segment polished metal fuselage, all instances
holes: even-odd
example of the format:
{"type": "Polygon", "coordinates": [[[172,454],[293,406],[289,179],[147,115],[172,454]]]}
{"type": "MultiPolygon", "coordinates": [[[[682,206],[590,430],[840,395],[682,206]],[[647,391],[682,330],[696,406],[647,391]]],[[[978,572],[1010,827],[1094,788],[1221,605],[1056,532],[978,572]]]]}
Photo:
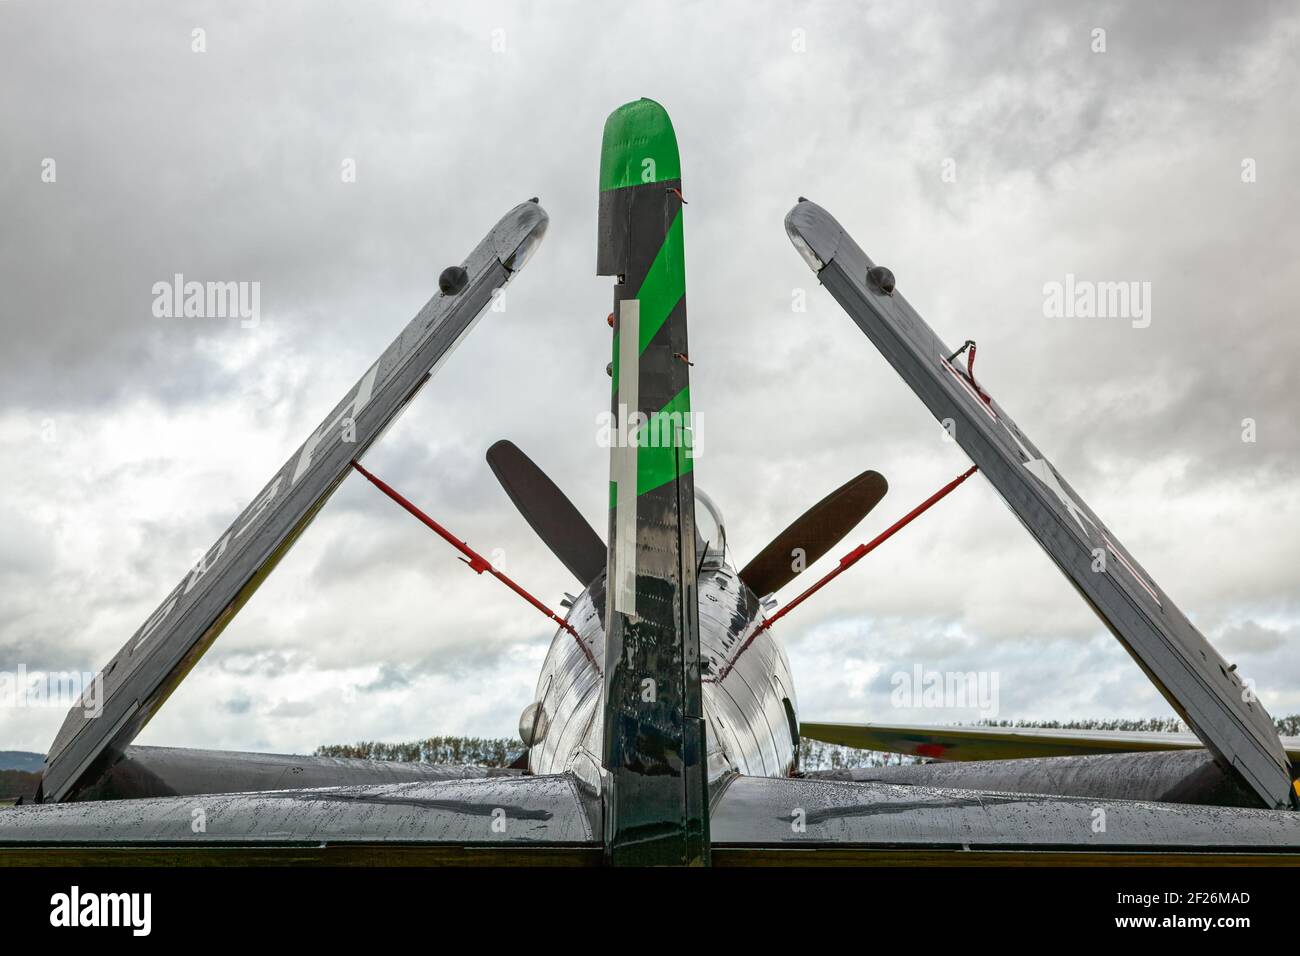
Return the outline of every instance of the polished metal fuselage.
{"type": "MultiPolygon", "coordinates": [[[[797,708],[789,664],[783,648],[770,630],[757,631],[763,619],[761,604],[728,563],[717,560],[706,562],[698,576],[699,616],[704,714],[707,722],[708,775],[711,782],[732,771],[752,776],[782,777],[794,770],[797,751],[797,708]]],[[[534,774],[546,774],[570,771],[590,781],[598,776],[602,749],[605,578],[602,574],[572,602],[568,619],[578,636],[561,629],[554,636],[539,678],[528,725],[520,729],[529,747],[528,768],[534,774]]]]}

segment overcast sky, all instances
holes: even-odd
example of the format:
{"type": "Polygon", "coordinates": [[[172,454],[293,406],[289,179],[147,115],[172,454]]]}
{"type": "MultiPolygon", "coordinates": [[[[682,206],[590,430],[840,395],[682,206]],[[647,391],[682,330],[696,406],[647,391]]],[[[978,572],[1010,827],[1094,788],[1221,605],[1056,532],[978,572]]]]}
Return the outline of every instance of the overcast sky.
{"type": "MultiPolygon", "coordinates": [[[[784,236],[781,219],[800,194],[831,210],[948,343],[978,340],[980,380],[1278,715],[1300,711],[1300,435],[1296,397],[1300,286],[1300,20],[1289,3],[528,4],[48,2],[5,0],[0,18],[0,670],[99,669],[431,295],[442,267],[460,260],[511,205],[536,194],[552,218],[548,237],[523,274],[367,459],[368,466],[481,550],[504,548],[508,570],[552,605],[576,585],[510,506],[482,458],[492,441],[511,437],[603,528],[609,462],[595,435],[608,398],[610,280],[594,275],[598,154],[604,116],[627,99],[653,97],[672,115],[683,156],[693,399],[705,432],[695,479],[726,511],[732,556],[741,565],[797,514],[864,467],[882,471],[892,488],[876,512],[810,573],[821,572],[967,466],[964,456],[807,270],[784,236]],[[261,283],[261,321],[154,317],[152,286],[173,277],[261,283]],[[1151,283],[1149,328],[1122,318],[1045,317],[1044,285],[1077,279],[1151,283]]],[[[143,733],[138,742],[292,752],[355,739],[402,740],[442,733],[514,735],[551,635],[542,618],[492,581],[467,573],[448,547],[354,476],[143,733]]],[[[914,668],[996,672],[1002,719],[1170,716],[1172,711],[983,480],[976,478],[781,624],[804,719],[945,721],[955,715],[892,709],[891,675],[914,668]]],[[[0,748],[45,751],[64,715],[61,708],[0,711],[0,748]]]]}

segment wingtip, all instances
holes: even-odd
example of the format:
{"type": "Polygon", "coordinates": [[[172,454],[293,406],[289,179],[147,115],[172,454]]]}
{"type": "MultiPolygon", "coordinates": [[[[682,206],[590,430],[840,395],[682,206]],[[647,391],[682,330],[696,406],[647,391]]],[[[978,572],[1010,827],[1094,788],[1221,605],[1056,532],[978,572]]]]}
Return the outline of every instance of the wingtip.
{"type": "Polygon", "coordinates": [[[514,443],[508,439],[503,438],[493,443],[486,451],[485,458],[491,463],[494,458],[504,451],[515,448],[514,443]]]}

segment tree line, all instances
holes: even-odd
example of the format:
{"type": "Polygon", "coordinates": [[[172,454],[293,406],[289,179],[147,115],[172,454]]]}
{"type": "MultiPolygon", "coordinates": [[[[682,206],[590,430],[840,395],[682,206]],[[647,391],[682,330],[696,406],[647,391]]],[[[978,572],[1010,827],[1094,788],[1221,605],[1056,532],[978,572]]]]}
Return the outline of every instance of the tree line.
{"type": "Polygon", "coordinates": [[[351,744],[322,745],[316,749],[315,756],[355,758],[386,761],[460,765],[469,764],[491,767],[505,767],[515,760],[524,748],[521,741],[513,738],[495,738],[452,736],[436,736],[410,742],[390,743],[375,741],[363,741],[351,744]]]}

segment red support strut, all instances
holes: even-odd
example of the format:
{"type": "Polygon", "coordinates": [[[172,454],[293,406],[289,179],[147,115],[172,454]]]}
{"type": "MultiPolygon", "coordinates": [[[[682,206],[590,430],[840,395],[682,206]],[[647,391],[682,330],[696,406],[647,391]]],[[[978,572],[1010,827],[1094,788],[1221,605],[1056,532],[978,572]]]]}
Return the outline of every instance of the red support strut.
{"type": "Polygon", "coordinates": [[[433,519],[427,515],[393,488],[353,460],[350,465],[382,492],[432,530],[464,555],[462,559],[476,574],[488,572],[575,638],[591,663],[596,666],[596,661],[590,650],[571,625],[502,572],[498,570],[485,558],[433,519]]]}
{"type": "Polygon", "coordinates": [[[733,655],[721,668],[717,674],[701,678],[707,682],[720,682],[728,676],[739,658],[752,644],[756,638],[780,619],[905,526],[956,488],[978,469],[973,464],[967,471],[944,486],[868,543],[859,546],[844,556],[836,567],[770,617],[763,620],[750,634],[733,655]]]}

